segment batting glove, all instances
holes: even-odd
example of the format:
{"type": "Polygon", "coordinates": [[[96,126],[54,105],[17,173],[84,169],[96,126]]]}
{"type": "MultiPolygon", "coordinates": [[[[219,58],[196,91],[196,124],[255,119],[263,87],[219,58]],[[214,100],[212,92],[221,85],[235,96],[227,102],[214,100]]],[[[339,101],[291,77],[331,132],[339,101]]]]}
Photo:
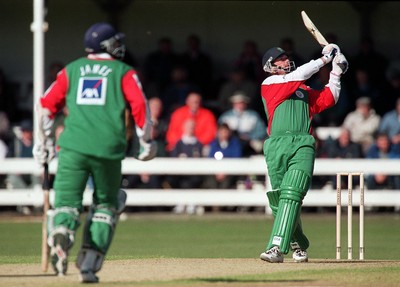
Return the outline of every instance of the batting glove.
{"type": "Polygon", "coordinates": [[[153,159],[156,155],[157,151],[157,147],[158,147],[156,142],[151,140],[147,142],[145,141],[141,138],[139,138],[140,147],[137,155],[136,158],[142,161],[147,161],[153,159]]]}
{"type": "Polygon", "coordinates": [[[348,69],[348,62],[344,55],[340,53],[338,53],[334,58],[332,64],[332,73],[338,76],[340,76],[345,73],[348,69]]]}
{"type": "Polygon", "coordinates": [[[336,54],[340,53],[340,48],[335,44],[328,44],[323,48],[322,53],[323,57],[322,58],[325,64],[326,64],[330,63],[335,56],[336,54]]]}
{"type": "Polygon", "coordinates": [[[55,143],[53,139],[49,138],[47,138],[44,143],[40,142],[39,143],[35,143],[32,152],[35,160],[41,165],[48,163],[54,158],[56,153],[55,150],[55,143]]]}

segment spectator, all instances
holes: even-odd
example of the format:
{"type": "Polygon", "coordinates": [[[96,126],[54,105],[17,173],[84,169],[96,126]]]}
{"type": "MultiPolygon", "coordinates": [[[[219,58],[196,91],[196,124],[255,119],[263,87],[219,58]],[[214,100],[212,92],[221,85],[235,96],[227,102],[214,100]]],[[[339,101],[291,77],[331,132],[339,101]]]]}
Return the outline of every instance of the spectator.
{"type": "MultiPolygon", "coordinates": [[[[196,125],[196,121],[190,118],[181,123],[182,135],[170,153],[170,157],[185,158],[199,158],[203,156],[203,145],[195,135],[196,125]]],[[[172,188],[193,189],[200,188],[202,184],[203,180],[203,176],[197,175],[188,175],[182,176],[176,175],[168,177],[168,182],[172,188]]],[[[174,213],[181,213],[185,211],[190,214],[192,214],[196,212],[201,213],[202,207],[198,207],[191,205],[187,206],[179,205],[174,208],[174,213]]]]}
{"type": "MultiPolygon", "coordinates": [[[[33,146],[33,125],[31,120],[23,120],[20,124],[20,126],[15,127],[14,131],[15,135],[14,139],[11,143],[9,147],[8,157],[21,158],[32,158],[33,156],[32,152],[33,146]]],[[[29,174],[12,174],[8,176],[8,182],[12,188],[24,188],[31,187],[35,185],[40,183],[40,179],[36,176],[29,174]]]]}
{"type": "Polygon", "coordinates": [[[263,106],[259,98],[259,86],[255,82],[250,80],[246,78],[245,71],[241,68],[234,68],[230,73],[228,81],[222,84],[218,96],[218,100],[220,112],[224,112],[230,109],[231,105],[230,98],[235,92],[240,91],[244,92],[250,99],[249,106],[254,109],[258,111],[261,109],[256,107],[263,106]]]}
{"type": "Polygon", "coordinates": [[[266,137],[266,124],[257,112],[248,108],[249,98],[241,92],[237,92],[230,99],[232,105],[231,109],[223,113],[218,119],[218,123],[226,123],[230,128],[240,139],[244,156],[248,156],[261,153],[264,141],[266,137]]]}
{"type": "Polygon", "coordinates": [[[378,130],[381,133],[386,133],[389,137],[392,144],[400,144],[400,98],[398,98],[394,109],[384,114],[380,123],[378,130]]]}
{"type": "Polygon", "coordinates": [[[201,40],[199,36],[195,34],[192,34],[187,37],[187,48],[185,52],[181,55],[181,62],[186,68],[188,72],[188,80],[198,86],[205,100],[209,99],[211,96],[211,89],[213,81],[213,65],[211,57],[207,53],[202,50],[201,44],[201,40]]]}
{"type": "MultiPolygon", "coordinates": [[[[396,144],[391,144],[388,135],[384,133],[378,133],[375,141],[368,151],[367,150],[366,158],[371,159],[396,159],[400,158],[400,145],[396,144]]],[[[400,189],[400,176],[393,176],[385,174],[376,173],[367,176],[367,182],[366,182],[368,189],[400,189]]]]}
{"type": "Polygon", "coordinates": [[[203,146],[208,146],[215,137],[217,128],[217,123],[215,115],[209,110],[203,107],[202,106],[202,95],[196,91],[191,91],[188,95],[185,102],[185,105],[177,109],[172,113],[166,135],[167,144],[166,148],[169,152],[173,150],[176,144],[182,138],[182,123],[189,119],[193,119],[195,122],[195,129],[194,133],[196,137],[203,146]]]}
{"type": "Polygon", "coordinates": [[[374,141],[373,137],[379,126],[380,122],[380,116],[376,114],[375,110],[371,106],[371,99],[364,97],[360,97],[356,102],[356,109],[348,114],[344,120],[342,127],[343,127],[351,131],[351,137],[352,141],[357,143],[361,145],[364,153],[367,151],[374,141]]]}
{"type": "MultiPolygon", "coordinates": [[[[364,156],[361,145],[351,140],[351,131],[345,128],[342,128],[340,134],[338,138],[334,140],[331,139],[326,141],[324,145],[324,150],[326,150],[328,158],[340,159],[363,158],[364,156]]],[[[334,188],[336,188],[336,177],[332,177],[330,180],[334,188]]],[[[347,186],[347,178],[343,177],[341,178],[343,187],[347,186]]],[[[353,178],[354,182],[353,182],[355,186],[356,182],[353,178]]]]}
{"type": "Polygon", "coordinates": [[[326,145],[325,150],[327,150],[327,158],[362,158],[363,156],[361,145],[352,141],[351,138],[351,131],[343,127],[340,134],[338,138],[334,140],[329,140],[325,143],[326,145]]]}
{"type": "Polygon", "coordinates": [[[200,88],[188,80],[187,69],[183,65],[179,65],[175,66],[171,72],[171,82],[166,88],[164,93],[163,93],[161,98],[163,103],[164,110],[168,117],[176,108],[177,108],[185,104],[186,97],[190,91],[200,88]]]}
{"type": "MultiPolygon", "coordinates": [[[[11,143],[8,150],[8,157],[21,158],[33,158],[32,150],[33,148],[33,125],[31,120],[23,120],[20,124],[20,126],[15,127],[14,130],[15,138],[11,143]]],[[[8,187],[18,189],[32,188],[36,185],[40,185],[41,180],[40,176],[38,176],[31,174],[9,174],[6,179],[8,187]]],[[[17,211],[18,211],[24,214],[31,214],[31,209],[27,206],[17,206],[17,211]]]]}
{"type": "MultiPolygon", "coordinates": [[[[148,100],[149,111],[150,109],[151,120],[153,124],[151,128],[151,132],[153,140],[157,142],[157,152],[156,157],[167,157],[168,155],[165,149],[166,145],[165,136],[168,125],[168,122],[163,113],[163,105],[161,99],[157,97],[153,97],[148,100]]],[[[151,189],[158,188],[162,188],[164,181],[164,176],[160,175],[154,175],[146,173],[139,174],[127,174],[123,175],[122,184],[122,188],[140,188],[144,189],[147,188],[151,189]]],[[[133,156],[133,152],[136,151],[139,145],[136,135],[132,135],[132,148],[128,152],[128,156],[133,156]]],[[[129,130],[135,131],[131,127],[129,130]]]]}
{"type": "Polygon", "coordinates": [[[153,139],[158,143],[157,157],[167,157],[166,146],[166,135],[168,127],[168,119],[165,114],[164,109],[163,103],[160,98],[156,97],[148,99],[149,110],[150,108],[151,119],[153,123],[152,130],[153,139]]]}
{"type": "MultiPolygon", "coordinates": [[[[152,52],[146,57],[144,65],[144,87],[149,86],[153,87],[155,93],[159,95],[163,93],[165,89],[170,83],[170,77],[173,67],[177,65],[178,58],[176,54],[173,50],[172,40],[167,37],[163,37],[158,42],[158,49],[152,52]]],[[[151,93],[150,96],[154,96],[151,93]]]]}
{"type": "Polygon", "coordinates": [[[356,102],[356,99],[362,97],[366,97],[371,100],[371,104],[379,115],[382,115],[383,108],[381,92],[375,84],[376,83],[372,82],[370,76],[368,72],[365,68],[359,67],[354,72],[354,77],[355,77],[350,90],[350,96],[353,103],[356,102]]]}
{"type": "MultiPolygon", "coordinates": [[[[242,155],[242,149],[240,141],[237,136],[234,135],[229,127],[226,123],[223,123],[218,125],[217,135],[210,145],[210,149],[208,155],[209,158],[214,158],[217,160],[222,160],[225,158],[240,158],[242,155]]],[[[208,188],[217,189],[215,188],[226,189],[234,188],[238,179],[238,176],[220,173],[218,174],[208,176],[205,185],[208,188]]]]}
{"type": "Polygon", "coordinates": [[[258,49],[257,43],[252,40],[248,40],[244,42],[242,50],[237,59],[235,63],[236,67],[244,71],[245,79],[249,80],[253,82],[258,85],[263,79],[264,75],[259,63],[261,62],[262,56],[258,49]]]}

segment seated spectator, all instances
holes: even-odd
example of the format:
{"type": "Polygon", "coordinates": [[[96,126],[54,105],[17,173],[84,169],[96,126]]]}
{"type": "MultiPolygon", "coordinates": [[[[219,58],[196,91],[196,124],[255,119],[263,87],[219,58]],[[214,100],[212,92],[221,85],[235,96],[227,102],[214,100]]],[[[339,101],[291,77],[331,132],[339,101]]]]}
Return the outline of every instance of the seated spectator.
{"type": "MultiPolygon", "coordinates": [[[[33,123],[29,120],[25,120],[20,123],[20,126],[15,129],[15,136],[14,141],[11,142],[8,152],[8,157],[23,158],[32,158],[33,156],[32,152],[33,144],[33,123]]],[[[40,178],[29,174],[19,175],[13,174],[8,176],[8,181],[12,188],[24,188],[31,187],[36,184],[40,184],[40,178]]]]}
{"type": "MultiPolygon", "coordinates": [[[[32,150],[33,148],[33,125],[31,120],[23,120],[20,124],[20,126],[14,129],[15,137],[11,143],[9,147],[8,153],[8,157],[23,158],[33,158],[32,150]]],[[[36,185],[41,185],[41,180],[40,176],[29,174],[9,174],[7,177],[7,183],[8,187],[18,189],[32,188],[36,185]]],[[[17,210],[25,214],[30,214],[31,212],[30,208],[26,206],[17,206],[17,210]]]]}
{"type": "Polygon", "coordinates": [[[367,151],[372,144],[374,140],[374,135],[378,128],[380,123],[380,116],[376,114],[375,110],[372,108],[370,99],[365,97],[360,97],[356,102],[356,109],[348,114],[345,118],[342,127],[348,129],[351,133],[351,140],[361,145],[364,153],[367,151]]]}
{"type": "Polygon", "coordinates": [[[384,104],[382,98],[381,91],[371,79],[370,75],[365,68],[359,67],[354,72],[354,81],[351,82],[349,91],[351,102],[355,102],[357,98],[365,97],[371,99],[371,106],[373,106],[377,114],[381,115],[383,108],[384,104]]]}
{"type": "MultiPolygon", "coordinates": [[[[334,140],[331,139],[326,141],[324,145],[324,150],[327,151],[327,158],[345,159],[358,158],[363,158],[363,154],[361,145],[352,141],[351,138],[351,131],[345,128],[342,128],[341,132],[338,138],[334,140]]],[[[332,177],[330,180],[334,188],[336,188],[336,177],[332,177]]],[[[342,177],[342,185],[343,187],[347,186],[347,178],[342,177]]],[[[356,181],[353,182],[356,184],[356,181]]]]}
{"type": "Polygon", "coordinates": [[[196,137],[203,146],[208,146],[215,137],[217,128],[217,123],[215,115],[209,110],[202,106],[202,98],[201,94],[195,91],[191,91],[188,95],[185,102],[185,105],[175,110],[171,115],[168,128],[166,135],[167,145],[166,149],[169,153],[173,150],[176,144],[181,138],[183,133],[182,128],[182,123],[189,119],[195,120],[195,129],[194,133],[196,137]]]}
{"type": "Polygon", "coordinates": [[[351,131],[345,128],[342,128],[341,132],[338,138],[334,140],[329,140],[324,144],[326,144],[325,149],[327,152],[327,158],[363,158],[363,154],[362,149],[360,144],[356,143],[351,140],[351,131]]]}
{"type": "Polygon", "coordinates": [[[230,99],[232,107],[231,109],[223,113],[218,119],[218,124],[226,123],[230,128],[240,138],[242,145],[243,155],[248,156],[261,153],[266,135],[266,124],[257,112],[248,108],[249,98],[241,92],[236,92],[230,99]]]}
{"type": "MultiPolygon", "coordinates": [[[[366,158],[371,159],[396,159],[400,158],[400,144],[391,144],[390,140],[387,134],[383,133],[378,133],[375,141],[366,154],[366,158]]],[[[368,189],[400,189],[400,176],[395,176],[386,174],[382,174],[376,173],[367,176],[366,182],[368,189]]]]}
{"type": "Polygon", "coordinates": [[[153,124],[152,129],[153,138],[157,143],[158,148],[157,153],[157,157],[164,157],[168,156],[166,150],[166,134],[168,127],[169,122],[167,117],[165,114],[164,106],[160,98],[156,97],[148,99],[149,111],[150,109],[151,119],[153,124]]]}
{"type": "MultiPolygon", "coordinates": [[[[209,158],[214,158],[217,160],[221,160],[225,158],[240,158],[242,155],[242,149],[240,141],[237,136],[233,135],[232,131],[226,123],[223,123],[218,126],[217,135],[214,141],[210,145],[210,149],[208,155],[209,158]]],[[[236,183],[239,177],[238,176],[220,173],[221,174],[217,174],[208,176],[204,187],[215,189],[217,188],[224,189],[236,188],[236,183]]]]}
{"type": "Polygon", "coordinates": [[[382,133],[386,133],[389,137],[391,141],[392,144],[400,144],[400,98],[398,99],[397,100],[396,105],[394,109],[384,114],[380,123],[380,125],[378,129],[378,132],[382,133]]]}
{"type": "MultiPolygon", "coordinates": [[[[167,157],[168,155],[165,148],[166,144],[165,137],[168,125],[168,120],[164,117],[163,108],[163,104],[160,98],[156,97],[151,97],[148,101],[152,124],[152,139],[157,142],[157,152],[156,157],[167,157]]],[[[164,176],[145,173],[139,174],[124,174],[122,180],[122,188],[129,188],[154,189],[163,187],[164,180],[164,176]]],[[[130,147],[127,152],[127,156],[134,157],[133,153],[139,148],[139,142],[134,129],[133,120],[129,111],[126,114],[126,121],[128,124],[127,131],[133,134],[128,135],[128,141],[131,142],[130,147]]]]}
{"type": "MultiPolygon", "coordinates": [[[[195,135],[196,125],[196,121],[193,119],[186,119],[181,126],[182,131],[182,135],[170,153],[170,157],[185,158],[199,158],[203,156],[203,145],[195,135]]],[[[201,188],[203,181],[203,176],[197,175],[185,175],[183,176],[176,175],[168,177],[168,182],[172,188],[192,189],[201,188]]],[[[174,213],[181,213],[185,211],[185,209],[187,213],[194,213],[197,207],[193,206],[183,206],[179,205],[174,208],[174,213]]]]}
{"type": "Polygon", "coordinates": [[[235,68],[230,72],[228,80],[222,84],[218,95],[218,99],[219,109],[221,113],[226,111],[230,109],[231,107],[230,97],[237,91],[241,91],[247,95],[250,99],[249,107],[258,110],[256,108],[262,105],[259,95],[259,86],[253,81],[246,78],[245,72],[243,68],[235,68]]]}

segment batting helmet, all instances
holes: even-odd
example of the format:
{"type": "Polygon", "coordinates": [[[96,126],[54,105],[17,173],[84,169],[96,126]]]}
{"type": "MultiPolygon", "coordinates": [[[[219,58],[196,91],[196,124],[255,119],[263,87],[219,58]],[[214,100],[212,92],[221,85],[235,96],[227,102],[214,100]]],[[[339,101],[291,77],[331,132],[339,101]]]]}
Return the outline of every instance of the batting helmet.
{"type": "Polygon", "coordinates": [[[85,51],[89,53],[93,53],[106,52],[113,56],[117,58],[123,58],[125,53],[125,46],[120,41],[126,36],[122,33],[118,33],[110,24],[100,22],[93,25],[86,31],[84,38],[84,43],[85,51]]]}
{"type": "MultiPolygon", "coordinates": [[[[273,69],[273,64],[275,60],[286,53],[282,48],[278,47],[274,47],[267,50],[267,51],[264,55],[262,61],[262,66],[264,71],[267,72],[271,73],[275,71],[277,69],[273,69]]],[[[294,64],[291,60],[289,70],[284,71],[288,72],[292,69],[294,69],[294,64]]]]}

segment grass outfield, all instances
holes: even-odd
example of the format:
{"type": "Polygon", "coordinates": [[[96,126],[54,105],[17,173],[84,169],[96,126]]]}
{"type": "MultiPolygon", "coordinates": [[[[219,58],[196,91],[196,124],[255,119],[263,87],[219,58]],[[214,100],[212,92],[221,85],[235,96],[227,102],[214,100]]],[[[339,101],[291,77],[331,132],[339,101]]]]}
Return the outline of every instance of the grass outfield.
{"type": "MultiPolygon", "coordinates": [[[[244,214],[192,216],[164,214],[137,215],[133,214],[125,221],[121,221],[117,227],[116,233],[108,255],[108,259],[161,258],[257,258],[265,246],[272,226],[272,220],[269,216],[261,214],[244,214]]],[[[28,217],[17,219],[0,217],[0,232],[1,236],[0,253],[0,264],[15,263],[31,263],[40,262],[41,230],[41,217],[32,218],[28,217]]],[[[400,248],[395,248],[398,244],[400,237],[400,216],[396,214],[374,215],[365,214],[365,259],[374,260],[400,260],[400,248]]],[[[335,214],[306,214],[302,215],[303,223],[303,228],[310,240],[309,257],[319,259],[334,259],[336,239],[335,230],[335,214]]],[[[358,214],[354,213],[353,218],[353,259],[358,258],[358,214]]],[[[347,258],[347,217],[343,216],[342,225],[342,258],[347,258]]],[[[76,239],[77,243],[71,250],[72,259],[76,256],[81,238],[82,227],[80,227],[76,239]]]]}
{"type": "MultiPolygon", "coordinates": [[[[400,273],[400,251],[397,247],[400,236],[399,214],[373,215],[367,214],[365,220],[365,261],[335,260],[335,214],[303,214],[303,228],[309,236],[311,246],[309,250],[310,262],[306,264],[293,263],[289,253],[284,264],[269,264],[258,259],[259,253],[263,250],[272,225],[272,218],[262,214],[213,214],[202,216],[179,216],[168,214],[133,214],[125,221],[120,222],[112,245],[103,269],[99,273],[102,286],[233,286],[237,287],[252,286],[398,286],[398,277],[400,273]]],[[[45,274],[40,269],[41,226],[40,217],[28,217],[18,218],[1,216],[0,221],[0,281],[7,286],[50,286],[55,287],[76,286],[78,273],[77,269],[73,266],[81,238],[81,227],[77,236],[77,241],[72,250],[68,275],[62,278],[51,275],[52,270],[45,274]]],[[[358,217],[354,213],[353,258],[357,259],[358,237],[358,217]]],[[[347,219],[343,217],[342,245],[344,250],[341,258],[346,258],[347,236],[344,231],[347,219]]]]}

